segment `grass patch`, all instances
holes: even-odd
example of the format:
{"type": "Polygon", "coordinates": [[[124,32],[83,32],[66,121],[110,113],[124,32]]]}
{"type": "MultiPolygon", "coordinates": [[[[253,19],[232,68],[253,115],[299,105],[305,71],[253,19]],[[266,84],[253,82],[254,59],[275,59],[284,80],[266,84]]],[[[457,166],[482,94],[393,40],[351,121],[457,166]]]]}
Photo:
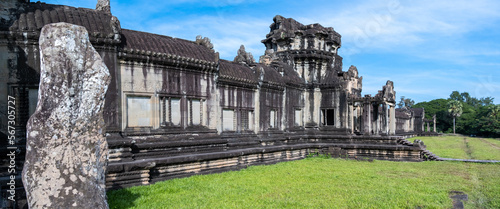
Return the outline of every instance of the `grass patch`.
{"type": "Polygon", "coordinates": [[[467,140],[471,148],[472,152],[472,158],[474,159],[495,160],[500,160],[500,146],[496,146],[492,143],[485,139],[477,138],[468,138],[467,140]]]}
{"type": "Polygon", "coordinates": [[[428,150],[441,157],[446,158],[467,159],[490,160],[500,160],[500,140],[494,139],[489,139],[472,137],[454,136],[441,136],[437,137],[416,137],[408,140],[412,141],[412,140],[417,138],[423,141],[426,146],[428,150]]]}
{"type": "Polygon", "coordinates": [[[170,180],[147,186],[141,186],[108,192],[108,201],[111,208],[417,208],[450,208],[452,203],[448,196],[448,191],[462,191],[470,195],[466,206],[470,208],[500,208],[500,166],[496,164],[477,164],[454,162],[423,162],[419,163],[380,161],[371,162],[336,159],[328,159],[316,157],[298,161],[287,162],[266,166],[253,166],[243,170],[218,174],[194,176],[187,178],[170,180]]]}
{"type": "Polygon", "coordinates": [[[500,139],[486,138],[483,139],[497,147],[500,147],[500,139]]]}
{"type": "Polygon", "coordinates": [[[451,136],[439,136],[435,137],[417,137],[408,139],[410,142],[417,138],[423,141],[426,146],[428,150],[441,157],[446,158],[469,159],[470,159],[466,151],[466,147],[463,141],[463,137],[451,136]]]}

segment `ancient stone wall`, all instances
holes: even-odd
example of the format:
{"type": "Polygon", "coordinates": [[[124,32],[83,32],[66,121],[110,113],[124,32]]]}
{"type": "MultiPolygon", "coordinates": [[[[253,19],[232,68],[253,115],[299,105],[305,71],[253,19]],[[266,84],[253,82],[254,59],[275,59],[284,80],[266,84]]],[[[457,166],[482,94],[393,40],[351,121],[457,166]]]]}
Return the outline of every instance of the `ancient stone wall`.
{"type": "MultiPolygon", "coordinates": [[[[110,187],[146,184],[169,178],[234,169],[244,166],[291,159],[288,153],[300,152],[300,158],[313,149],[327,151],[331,148],[336,153],[374,157],[382,159],[419,161],[420,149],[398,144],[396,139],[387,136],[381,137],[372,135],[395,135],[394,129],[402,129],[399,120],[393,112],[395,94],[393,82],[387,82],[378,94],[361,96],[362,80],[356,67],[352,66],[345,72],[342,68],[342,57],[337,54],[341,44],[341,36],[331,28],[316,24],[304,25],[290,18],[276,16],[270,27],[271,31],[262,42],[267,48],[259,63],[241,46],[234,61],[221,60],[209,38],[200,36],[193,41],[126,29],[121,29],[119,21],[110,13],[108,0],[99,1],[96,10],[37,3],[23,3],[15,13],[19,15],[1,27],[0,40],[0,66],[8,66],[1,69],[0,74],[0,87],[5,86],[9,94],[15,95],[19,111],[20,136],[26,135],[23,128],[37,101],[39,74],[38,40],[42,26],[54,22],[68,22],[84,26],[90,33],[89,39],[101,56],[110,73],[111,81],[107,91],[104,112],[112,165],[108,178],[110,187]]],[[[423,129],[423,111],[413,110],[415,114],[408,131],[423,129]]],[[[0,107],[5,109],[5,100],[1,98],[0,107]]],[[[5,113],[0,109],[0,116],[5,113]]]]}

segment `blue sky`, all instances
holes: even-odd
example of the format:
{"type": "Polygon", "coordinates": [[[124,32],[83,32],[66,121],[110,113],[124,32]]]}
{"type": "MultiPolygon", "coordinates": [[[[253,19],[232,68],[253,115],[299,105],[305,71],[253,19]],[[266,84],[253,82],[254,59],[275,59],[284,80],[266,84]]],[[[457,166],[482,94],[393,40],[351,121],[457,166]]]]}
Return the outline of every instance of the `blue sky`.
{"type": "MultiPolygon", "coordinates": [[[[437,1],[433,0],[413,1],[394,0],[384,1],[373,0],[363,1],[329,1],[237,0],[205,1],[191,0],[153,1],[149,0],[111,0],[111,11],[120,20],[122,28],[144,31],[191,40],[198,35],[209,37],[222,58],[232,60],[242,43],[257,59],[264,53],[265,48],[261,41],[269,31],[269,27],[275,14],[293,18],[304,24],[319,23],[326,27],[332,27],[342,35],[342,47],[338,53],[344,57],[344,71],[351,65],[356,65],[363,80],[363,94],[375,94],[389,80],[394,81],[397,97],[405,96],[419,102],[442,98],[448,98],[452,91],[468,92],[473,96],[478,98],[491,96],[495,98],[495,103],[500,105],[500,1],[465,1],[455,0],[437,1]]],[[[50,0],[45,3],[62,4],[77,7],[95,8],[96,0],[50,0]]]]}

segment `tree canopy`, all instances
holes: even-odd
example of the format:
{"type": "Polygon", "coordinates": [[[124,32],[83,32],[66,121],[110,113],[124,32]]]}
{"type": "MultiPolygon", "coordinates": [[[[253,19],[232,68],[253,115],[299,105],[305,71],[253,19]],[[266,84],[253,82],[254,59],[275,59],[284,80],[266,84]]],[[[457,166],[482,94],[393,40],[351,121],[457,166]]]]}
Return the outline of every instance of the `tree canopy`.
{"type": "Polygon", "coordinates": [[[457,106],[461,106],[461,112],[458,112],[458,109],[452,111],[457,116],[456,121],[456,132],[465,135],[474,135],[488,137],[500,137],[500,105],[495,105],[493,102],[494,98],[491,97],[479,98],[472,97],[468,92],[461,93],[457,91],[453,91],[447,99],[437,99],[426,102],[421,102],[412,106],[413,108],[425,108],[425,116],[427,119],[431,119],[433,115],[436,115],[437,124],[436,124],[438,132],[449,133],[453,132],[453,114],[450,114],[449,109],[449,103],[453,103],[457,106]]]}
{"type": "Polygon", "coordinates": [[[399,109],[400,108],[404,108],[402,107],[411,108],[415,103],[415,101],[409,98],[405,98],[405,96],[401,96],[401,98],[400,103],[399,101],[397,105],[399,109]]]}
{"type": "Polygon", "coordinates": [[[455,100],[451,100],[447,102],[448,106],[448,112],[453,118],[453,132],[455,135],[455,124],[456,118],[461,116],[463,112],[462,107],[462,102],[455,100]]]}
{"type": "Polygon", "coordinates": [[[463,106],[461,102],[455,100],[451,100],[447,102],[448,106],[448,111],[451,116],[455,118],[461,116],[463,112],[462,108],[463,106]]]}

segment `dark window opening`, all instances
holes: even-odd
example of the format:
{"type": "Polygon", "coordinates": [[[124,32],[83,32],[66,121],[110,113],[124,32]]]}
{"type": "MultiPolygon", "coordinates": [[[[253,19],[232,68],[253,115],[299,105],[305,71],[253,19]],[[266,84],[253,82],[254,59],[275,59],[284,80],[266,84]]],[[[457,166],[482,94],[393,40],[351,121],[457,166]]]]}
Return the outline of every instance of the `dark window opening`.
{"type": "Polygon", "coordinates": [[[327,126],[333,126],[335,121],[335,113],[334,109],[323,109],[321,110],[322,116],[322,125],[327,126]]]}

